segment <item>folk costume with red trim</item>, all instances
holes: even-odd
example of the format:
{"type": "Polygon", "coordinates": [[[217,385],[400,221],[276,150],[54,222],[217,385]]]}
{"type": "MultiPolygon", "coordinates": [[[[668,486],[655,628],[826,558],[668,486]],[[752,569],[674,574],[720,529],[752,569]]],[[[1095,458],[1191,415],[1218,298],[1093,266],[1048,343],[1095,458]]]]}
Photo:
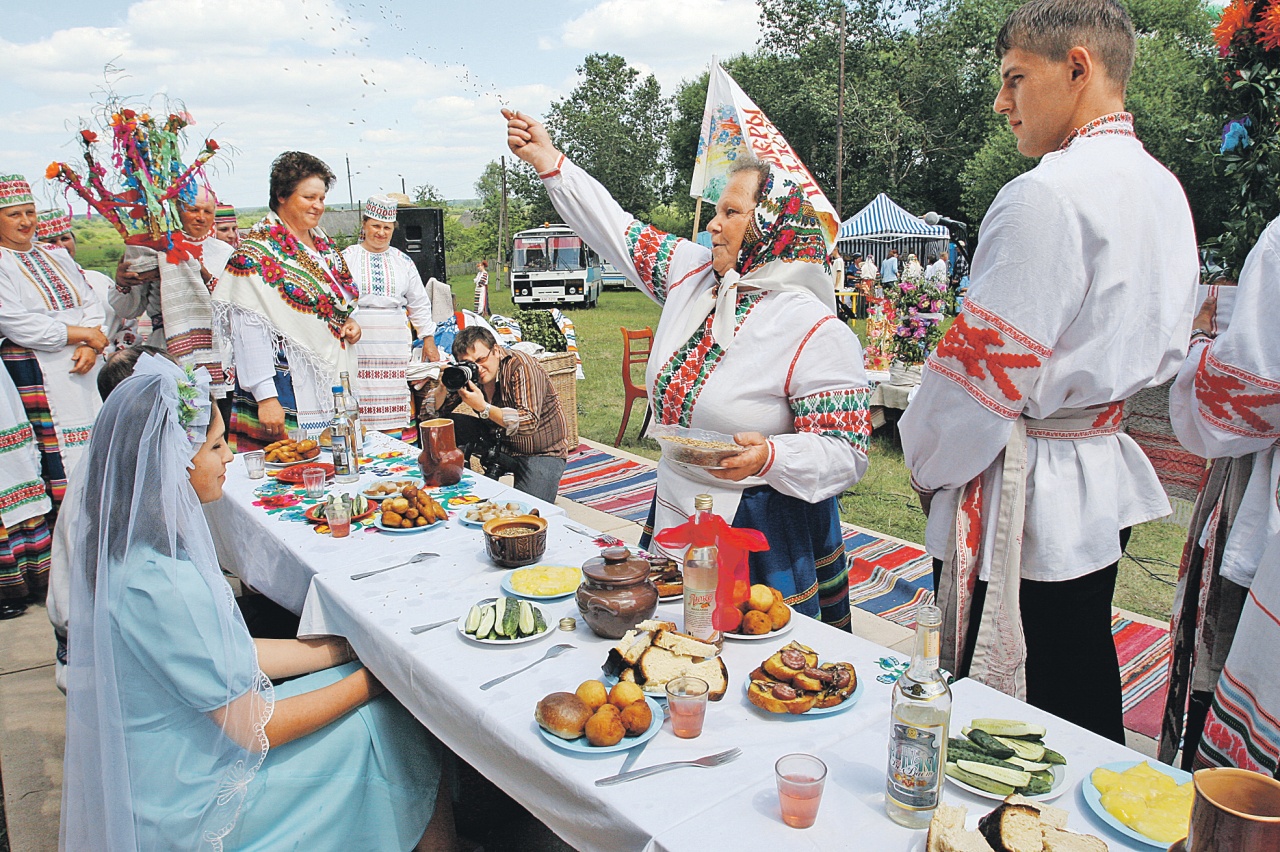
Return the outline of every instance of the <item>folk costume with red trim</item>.
{"type": "Polygon", "coordinates": [[[1137,390],[1172,378],[1186,352],[1198,278],[1196,243],[1188,205],[1178,181],[1145,151],[1133,132],[1131,115],[1117,112],[1079,129],[1035,168],[1004,186],[984,218],[964,309],[927,363],[922,383],[900,425],[905,457],[918,490],[933,497],[927,530],[928,552],[944,562],[937,599],[944,612],[943,665],[1020,698],[1027,698],[1027,651],[1018,602],[1021,581],[1068,582],[1110,566],[1119,559],[1119,530],[1168,514],[1171,509],[1149,461],[1131,439],[1119,432],[1123,401],[1137,390]],[[978,579],[989,583],[971,661],[965,657],[973,593],[978,579]]]}
{"type": "Polygon", "coordinates": [[[1275,776],[1280,766],[1280,685],[1275,678],[1275,649],[1280,640],[1280,453],[1280,344],[1272,326],[1273,306],[1280,289],[1280,218],[1269,224],[1243,266],[1229,325],[1215,338],[1197,335],[1170,394],[1170,415],[1178,438],[1189,450],[1214,460],[1199,496],[1181,568],[1172,621],[1173,661],[1160,748],[1161,760],[1171,760],[1180,746],[1195,756],[1194,766],[1232,765],[1275,776]],[[1201,737],[1193,728],[1184,743],[1182,723],[1191,693],[1214,694],[1201,737]]]}
{"type": "Polygon", "coordinates": [[[718,479],[703,470],[660,461],[656,497],[646,535],[686,523],[696,494],[712,493],[715,512],[736,526],[760,529],[768,538],[771,550],[751,555],[752,581],[774,584],[799,611],[840,626],[848,626],[847,568],[839,535],[837,496],[863,476],[870,430],[867,385],[859,340],[834,316],[834,284],[830,265],[831,247],[803,193],[789,175],[775,168],[766,198],[756,207],[756,239],[744,247],[738,266],[721,278],[712,270],[710,249],[643,224],[621,209],[604,188],[571,161],[564,159],[542,179],[557,210],[576,233],[663,307],[645,375],[655,422],[730,433],[757,431],[769,437],[769,459],[758,475],[736,483],[718,479]]]}

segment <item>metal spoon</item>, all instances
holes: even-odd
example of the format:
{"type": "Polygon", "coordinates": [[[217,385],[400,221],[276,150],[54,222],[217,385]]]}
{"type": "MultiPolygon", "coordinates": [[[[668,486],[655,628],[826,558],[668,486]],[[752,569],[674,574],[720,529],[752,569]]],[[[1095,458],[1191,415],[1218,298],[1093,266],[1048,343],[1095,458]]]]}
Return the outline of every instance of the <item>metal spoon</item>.
{"type": "Polygon", "coordinates": [[[439,553],[429,552],[420,552],[409,560],[395,565],[370,571],[354,574],[349,578],[352,580],[358,580],[408,565],[422,562],[429,558],[438,557],[439,553]]]}
{"type": "Polygon", "coordinates": [[[569,644],[558,644],[547,650],[543,657],[519,669],[489,681],[480,686],[480,690],[487,690],[505,681],[510,678],[527,670],[546,660],[553,658],[569,650],[575,649],[576,646],[569,644]]]}

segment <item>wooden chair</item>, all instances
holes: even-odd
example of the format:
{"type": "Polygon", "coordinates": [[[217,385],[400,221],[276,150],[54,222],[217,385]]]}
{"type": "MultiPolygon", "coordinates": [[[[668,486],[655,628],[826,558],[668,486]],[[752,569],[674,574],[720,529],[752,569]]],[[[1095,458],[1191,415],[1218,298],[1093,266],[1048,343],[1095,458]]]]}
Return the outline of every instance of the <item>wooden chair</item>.
{"type": "MultiPolygon", "coordinates": [[[[648,400],[647,388],[643,385],[636,385],[633,379],[632,366],[639,365],[643,370],[650,355],[653,339],[652,328],[646,327],[641,330],[630,330],[624,327],[621,330],[624,343],[624,356],[622,364],[622,377],[625,396],[623,416],[614,446],[619,447],[628,424],[633,402],[638,399],[648,400]]],[[[645,433],[651,417],[651,410],[646,403],[645,415],[640,432],[641,437],[645,433]]]]}

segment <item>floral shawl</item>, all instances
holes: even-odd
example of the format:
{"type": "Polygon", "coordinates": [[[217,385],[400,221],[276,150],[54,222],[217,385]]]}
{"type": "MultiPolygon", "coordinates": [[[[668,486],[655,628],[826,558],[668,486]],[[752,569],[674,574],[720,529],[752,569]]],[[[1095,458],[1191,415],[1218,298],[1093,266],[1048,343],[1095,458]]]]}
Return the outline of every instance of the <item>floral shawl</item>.
{"type": "Polygon", "coordinates": [[[238,323],[261,326],[270,332],[274,345],[284,350],[293,380],[299,424],[309,432],[321,430],[330,417],[330,390],[342,371],[355,372],[355,359],[341,339],[341,328],[356,308],[358,293],[342,255],[329,238],[317,228],[311,232],[317,249],[314,253],[301,243],[274,213],[268,214],[240,242],[213,294],[216,325],[231,340],[231,325],[238,323]]]}

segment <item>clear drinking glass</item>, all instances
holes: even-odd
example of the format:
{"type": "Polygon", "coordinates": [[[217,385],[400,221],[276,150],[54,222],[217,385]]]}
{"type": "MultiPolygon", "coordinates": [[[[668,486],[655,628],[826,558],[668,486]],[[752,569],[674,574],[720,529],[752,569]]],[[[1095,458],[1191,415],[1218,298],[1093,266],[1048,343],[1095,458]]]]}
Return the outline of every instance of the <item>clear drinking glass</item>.
{"type": "Polygon", "coordinates": [[[350,534],[351,517],[348,505],[344,502],[325,504],[325,516],[333,537],[346,537],[350,534]]]}
{"type": "Polygon", "coordinates": [[[246,452],[243,456],[248,478],[253,479],[260,479],[264,477],[265,473],[265,454],[262,450],[246,452]]]}
{"type": "Polygon", "coordinates": [[[319,499],[323,497],[325,493],[325,485],[326,475],[324,469],[317,467],[311,467],[303,470],[302,474],[303,478],[303,482],[307,497],[313,499],[319,499]]]}
{"type": "Polygon", "coordinates": [[[709,684],[700,678],[686,676],[673,679],[666,684],[665,690],[667,695],[673,730],[676,736],[682,738],[696,738],[701,734],[703,726],[709,693],[709,684]]]}
{"type": "Polygon", "coordinates": [[[807,754],[797,753],[783,756],[775,763],[775,774],[779,795],[782,818],[789,827],[806,828],[815,824],[827,771],[825,764],[818,758],[807,754]]]}

